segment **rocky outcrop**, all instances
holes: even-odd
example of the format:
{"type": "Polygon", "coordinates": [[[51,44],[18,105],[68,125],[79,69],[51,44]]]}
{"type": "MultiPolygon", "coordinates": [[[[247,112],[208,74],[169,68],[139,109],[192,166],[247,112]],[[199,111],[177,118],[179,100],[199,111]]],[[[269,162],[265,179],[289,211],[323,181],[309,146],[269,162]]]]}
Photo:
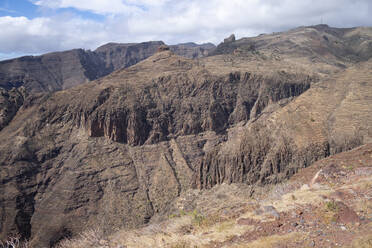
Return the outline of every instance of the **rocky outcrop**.
{"type": "Polygon", "coordinates": [[[224,39],[224,43],[230,43],[235,42],[236,39],[234,34],[231,35],[227,38],[224,39]]]}

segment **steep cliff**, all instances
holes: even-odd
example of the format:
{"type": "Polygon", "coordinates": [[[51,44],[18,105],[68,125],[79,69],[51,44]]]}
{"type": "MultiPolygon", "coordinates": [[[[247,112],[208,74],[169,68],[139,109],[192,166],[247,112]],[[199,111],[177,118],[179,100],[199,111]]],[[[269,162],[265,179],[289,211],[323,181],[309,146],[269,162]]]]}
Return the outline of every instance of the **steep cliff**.
{"type": "Polygon", "coordinates": [[[87,81],[95,79],[109,73],[102,62],[94,53],[80,49],[77,49],[69,51],[52,53],[40,56],[29,56],[0,62],[0,87],[7,89],[14,87],[24,86],[28,92],[51,92],[72,87],[87,81]]]}
{"type": "Polygon", "coordinates": [[[372,112],[369,108],[371,99],[372,85],[371,78],[372,60],[350,68],[331,79],[314,84],[311,88],[299,97],[283,107],[272,110],[266,109],[260,117],[248,122],[239,129],[229,129],[229,137],[227,142],[217,147],[205,156],[198,169],[197,184],[201,187],[210,187],[221,182],[262,183],[275,183],[291,176],[301,168],[306,167],[321,158],[356,147],[363,144],[372,142],[372,128],[371,124],[372,118],[372,112]]]}

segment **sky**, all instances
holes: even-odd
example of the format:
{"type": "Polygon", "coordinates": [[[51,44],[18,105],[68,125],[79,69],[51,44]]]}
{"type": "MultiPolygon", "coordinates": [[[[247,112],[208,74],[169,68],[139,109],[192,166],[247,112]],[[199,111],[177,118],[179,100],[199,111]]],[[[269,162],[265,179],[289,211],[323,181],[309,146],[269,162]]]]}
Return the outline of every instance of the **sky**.
{"type": "Polygon", "coordinates": [[[204,43],[209,42],[216,44],[220,43],[223,39],[233,33],[239,38],[253,36],[265,33],[277,32],[300,26],[305,26],[323,23],[337,27],[372,26],[372,0],[366,0],[0,0],[0,60],[26,55],[36,55],[54,51],[59,51],[77,48],[81,48],[93,50],[103,44],[110,42],[128,43],[133,42],[142,42],[152,40],[161,40],[168,44],[174,44],[186,42],[204,43]]]}

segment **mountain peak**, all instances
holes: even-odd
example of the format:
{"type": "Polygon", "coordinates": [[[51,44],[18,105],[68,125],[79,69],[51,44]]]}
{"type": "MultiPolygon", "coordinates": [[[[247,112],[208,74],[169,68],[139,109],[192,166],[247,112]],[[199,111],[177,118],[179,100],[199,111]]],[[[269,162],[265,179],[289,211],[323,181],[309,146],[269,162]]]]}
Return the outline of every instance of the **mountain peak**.
{"type": "Polygon", "coordinates": [[[234,34],[231,34],[229,37],[224,39],[224,43],[230,43],[235,42],[236,39],[234,34]]]}

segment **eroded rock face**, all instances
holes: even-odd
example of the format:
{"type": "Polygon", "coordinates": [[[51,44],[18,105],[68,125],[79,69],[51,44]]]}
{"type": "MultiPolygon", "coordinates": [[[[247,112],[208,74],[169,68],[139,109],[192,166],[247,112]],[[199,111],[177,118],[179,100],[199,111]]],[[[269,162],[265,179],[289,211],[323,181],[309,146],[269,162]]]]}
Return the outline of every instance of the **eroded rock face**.
{"type": "Polygon", "coordinates": [[[366,107],[362,107],[361,102],[368,104],[367,96],[372,89],[372,82],[366,82],[362,74],[368,77],[372,63],[370,61],[364,64],[353,67],[340,74],[330,81],[317,84],[297,98],[281,108],[276,109],[272,113],[268,112],[270,108],[266,108],[259,118],[249,122],[238,130],[234,129],[229,130],[229,138],[227,142],[215,148],[205,155],[197,170],[196,183],[200,188],[209,188],[217,184],[224,182],[230,183],[235,182],[252,184],[257,182],[262,183],[276,183],[291,176],[301,168],[306,167],[320,159],[336,153],[348,150],[366,143],[371,143],[371,128],[372,114],[366,107]]]}
{"type": "Polygon", "coordinates": [[[281,182],[296,173],[299,169],[307,167],[315,161],[330,155],[329,144],[326,142],[322,144],[313,144],[308,146],[304,149],[295,145],[292,139],[285,136],[273,137],[270,129],[265,126],[256,125],[252,125],[250,130],[242,130],[244,133],[239,137],[240,141],[236,141],[237,137],[234,137],[226,143],[206,154],[199,166],[195,178],[195,185],[200,188],[210,188],[217,184],[226,183],[268,184],[281,182]],[[229,150],[232,142],[238,142],[238,148],[234,151],[229,150]]]}
{"type": "Polygon", "coordinates": [[[129,90],[124,93],[120,88],[107,88],[101,91],[96,98],[88,99],[87,108],[77,105],[78,109],[62,114],[82,113],[82,116],[75,117],[78,123],[83,125],[91,137],[106,137],[114,141],[134,145],[151,144],[166,140],[169,135],[173,136],[196,134],[207,131],[213,131],[217,133],[223,133],[231,125],[257,117],[269,103],[277,102],[282,99],[296,96],[309,89],[312,78],[306,76],[296,75],[286,75],[286,81],[281,81],[281,76],[276,74],[277,78],[267,78],[246,73],[242,75],[238,72],[224,77],[215,78],[209,74],[201,73],[196,81],[186,75],[174,75],[154,80],[154,83],[148,85],[133,99],[134,92],[129,90]],[[95,106],[93,111],[89,106],[95,106]],[[119,98],[123,99],[118,102],[119,98]]]}

